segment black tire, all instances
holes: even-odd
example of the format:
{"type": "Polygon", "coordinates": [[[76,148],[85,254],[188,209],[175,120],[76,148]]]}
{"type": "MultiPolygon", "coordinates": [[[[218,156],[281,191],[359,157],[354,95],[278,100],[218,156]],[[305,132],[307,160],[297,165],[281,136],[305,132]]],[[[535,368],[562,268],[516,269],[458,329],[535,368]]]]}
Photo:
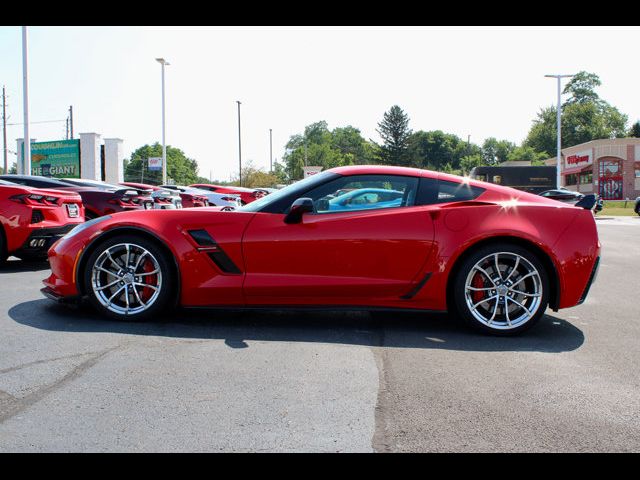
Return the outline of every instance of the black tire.
{"type": "Polygon", "coordinates": [[[8,254],[6,244],[4,231],[2,226],[0,223],[0,267],[4,266],[8,257],[8,254]]]}
{"type": "Polygon", "coordinates": [[[538,257],[528,249],[518,245],[507,243],[496,243],[483,246],[473,251],[463,259],[455,275],[452,292],[452,313],[474,328],[485,333],[502,336],[510,336],[519,334],[533,327],[544,314],[549,302],[549,279],[547,271],[538,257]],[[487,256],[494,261],[496,253],[498,260],[503,253],[497,269],[501,277],[497,277],[495,267],[489,266],[483,270],[493,278],[492,280],[473,267],[483,260],[488,262],[487,256]],[[491,289],[481,292],[468,291],[467,281],[478,276],[483,283],[479,288],[491,289]],[[472,309],[475,302],[502,292],[507,287],[507,293],[492,304],[493,300],[481,303],[480,308],[472,309]],[[509,314],[511,307],[516,312],[521,312],[524,319],[512,326],[509,314]],[[522,289],[531,296],[517,295],[506,285],[510,283],[512,289],[522,289]],[[516,256],[522,257],[515,271],[515,275],[509,275],[509,266],[516,267],[516,256]],[[538,275],[533,274],[529,279],[525,278],[517,282],[519,278],[526,277],[528,268],[534,268],[538,275]],[[529,311],[517,306],[517,301],[534,311],[531,315],[525,314],[529,311]],[[492,281],[497,280],[498,287],[492,281]],[[472,277],[472,269],[476,272],[472,277]],[[503,266],[500,262],[508,263],[503,266]],[[486,316],[482,315],[486,309],[486,316]],[[506,279],[506,284],[501,283],[506,279]]]}
{"type": "MultiPolygon", "coordinates": [[[[151,318],[172,309],[175,305],[177,285],[171,260],[160,246],[144,237],[133,234],[123,234],[108,239],[95,246],[84,265],[84,270],[80,275],[83,280],[84,291],[93,307],[101,313],[112,318],[125,321],[139,321],[151,318]],[[93,270],[104,251],[121,244],[129,244],[143,249],[149,252],[156,261],[161,274],[161,282],[158,288],[159,292],[143,311],[132,313],[121,313],[113,311],[103,304],[94,288],[93,279],[93,270]]],[[[114,303],[122,296],[118,295],[114,303]]],[[[128,288],[124,291],[129,292],[128,288]]]]}

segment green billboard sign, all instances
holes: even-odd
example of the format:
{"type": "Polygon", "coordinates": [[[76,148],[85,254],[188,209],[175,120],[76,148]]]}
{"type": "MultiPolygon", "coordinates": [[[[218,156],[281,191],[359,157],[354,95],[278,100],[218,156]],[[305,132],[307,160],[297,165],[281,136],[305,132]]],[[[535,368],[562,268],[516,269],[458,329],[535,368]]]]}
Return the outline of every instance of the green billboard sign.
{"type": "MultiPolygon", "coordinates": [[[[46,176],[64,178],[80,178],[80,139],[73,139],[71,140],[66,140],[43,142],[35,142],[31,143],[31,174],[46,176]]],[[[24,157],[24,144],[23,146],[23,159],[24,157]]]]}

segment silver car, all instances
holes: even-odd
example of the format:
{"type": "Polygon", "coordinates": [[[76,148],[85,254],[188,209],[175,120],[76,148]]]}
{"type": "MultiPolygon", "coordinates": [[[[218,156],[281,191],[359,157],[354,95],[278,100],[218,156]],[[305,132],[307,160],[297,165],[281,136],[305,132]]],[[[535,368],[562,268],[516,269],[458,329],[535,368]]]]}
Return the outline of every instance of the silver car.
{"type": "Polygon", "coordinates": [[[217,193],[202,189],[187,186],[167,185],[162,185],[159,187],[169,189],[175,192],[179,192],[207,197],[208,202],[210,206],[227,206],[235,208],[242,206],[240,196],[235,194],[221,193],[217,193]]]}

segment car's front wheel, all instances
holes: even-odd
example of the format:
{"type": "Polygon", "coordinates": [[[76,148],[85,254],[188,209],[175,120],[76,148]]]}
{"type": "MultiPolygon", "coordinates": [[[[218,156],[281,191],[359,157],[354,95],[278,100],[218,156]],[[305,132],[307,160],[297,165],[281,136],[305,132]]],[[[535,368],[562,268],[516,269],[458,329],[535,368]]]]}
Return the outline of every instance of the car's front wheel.
{"type": "Polygon", "coordinates": [[[494,244],[480,248],[464,259],[454,279],[453,299],[457,313],[468,323],[485,332],[500,335],[514,335],[528,329],[538,322],[547,308],[549,295],[549,282],[546,270],[536,255],[521,246],[508,244],[494,244]]]}
{"type": "Polygon", "coordinates": [[[87,260],[84,272],[84,287],[90,301],[98,310],[114,318],[125,320],[139,320],[148,318],[162,311],[170,302],[175,291],[175,283],[168,258],[164,251],[155,243],[139,236],[122,235],[105,240],[94,249],[87,260]]]}

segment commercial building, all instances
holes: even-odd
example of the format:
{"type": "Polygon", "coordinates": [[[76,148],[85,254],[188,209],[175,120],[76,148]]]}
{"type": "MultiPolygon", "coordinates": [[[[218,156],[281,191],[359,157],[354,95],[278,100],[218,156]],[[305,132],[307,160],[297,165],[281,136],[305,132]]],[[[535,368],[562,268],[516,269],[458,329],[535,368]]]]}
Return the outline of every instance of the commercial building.
{"type": "MultiPolygon", "coordinates": [[[[31,174],[63,178],[79,178],[103,181],[116,184],[123,181],[124,167],[123,140],[118,138],[108,138],[102,139],[102,135],[95,133],[80,133],[78,139],[37,142],[31,138],[31,174]]],[[[20,137],[17,141],[17,174],[26,174],[23,161],[24,141],[20,137]]]]}
{"type": "MultiPolygon", "coordinates": [[[[583,193],[596,193],[606,200],[617,200],[634,199],[640,195],[640,138],[616,138],[595,140],[567,148],[562,149],[561,168],[561,177],[562,185],[571,190],[583,193]]],[[[556,165],[557,160],[555,156],[545,161],[546,165],[556,165]]]]}

